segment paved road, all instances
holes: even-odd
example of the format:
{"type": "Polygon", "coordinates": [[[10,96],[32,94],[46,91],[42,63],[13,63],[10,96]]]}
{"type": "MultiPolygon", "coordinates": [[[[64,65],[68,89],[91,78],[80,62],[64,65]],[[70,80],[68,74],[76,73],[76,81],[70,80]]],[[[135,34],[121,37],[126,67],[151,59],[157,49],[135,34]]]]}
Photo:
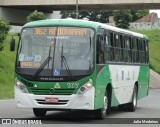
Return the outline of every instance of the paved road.
{"type": "MultiPolygon", "coordinates": [[[[83,123],[87,124],[102,123],[108,123],[110,122],[110,118],[114,118],[113,121],[115,120],[122,121],[126,119],[118,119],[121,118],[149,118],[151,121],[153,117],[154,118],[160,118],[160,89],[152,89],[154,90],[150,90],[149,94],[150,95],[138,101],[138,106],[136,112],[118,111],[118,109],[117,108],[113,108],[112,111],[112,113],[105,118],[107,119],[101,120],[95,120],[93,119],[93,115],[91,112],[85,111],[53,111],[47,112],[47,115],[43,121],[43,123],[55,123],[59,124],[59,123],[63,124],[70,123],[74,124],[83,123]]],[[[1,100],[0,103],[0,118],[19,118],[34,119],[35,117],[33,114],[31,109],[24,109],[16,108],[15,100],[13,99],[5,101],[1,100]]]]}

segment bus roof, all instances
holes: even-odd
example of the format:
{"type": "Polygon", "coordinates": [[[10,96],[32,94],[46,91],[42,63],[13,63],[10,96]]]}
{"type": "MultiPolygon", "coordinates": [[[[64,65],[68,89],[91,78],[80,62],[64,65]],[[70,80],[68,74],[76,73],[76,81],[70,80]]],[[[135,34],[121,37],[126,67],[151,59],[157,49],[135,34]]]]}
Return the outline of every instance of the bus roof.
{"type": "Polygon", "coordinates": [[[121,33],[123,33],[134,36],[147,39],[149,38],[145,35],[138,33],[127,30],[119,28],[105,24],[101,24],[101,26],[102,28],[114,31],[121,33]]]}
{"type": "Polygon", "coordinates": [[[110,30],[121,33],[123,33],[134,36],[141,38],[149,39],[148,38],[148,37],[142,34],[141,34],[134,32],[133,32],[119,28],[105,24],[97,22],[90,21],[78,19],[66,18],[68,19],[52,19],[42,20],[30,22],[24,25],[24,27],[33,27],[38,26],[36,27],[41,26],[49,26],[54,25],[75,26],[90,27],[97,29],[99,27],[110,30]]]}
{"type": "Polygon", "coordinates": [[[68,19],[54,19],[42,20],[30,22],[24,25],[24,27],[28,27],[39,26],[49,26],[54,25],[69,26],[76,26],[91,27],[96,28],[101,25],[98,24],[100,23],[84,20],[79,20],[81,19],[75,20],[77,19],[66,18],[68,19]]]}

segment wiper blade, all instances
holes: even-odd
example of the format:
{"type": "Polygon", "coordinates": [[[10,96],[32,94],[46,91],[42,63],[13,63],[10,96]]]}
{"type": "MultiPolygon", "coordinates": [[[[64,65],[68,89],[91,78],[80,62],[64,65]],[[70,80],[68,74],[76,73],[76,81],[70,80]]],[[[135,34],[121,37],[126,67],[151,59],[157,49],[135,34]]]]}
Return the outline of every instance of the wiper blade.
{"type": "Polygon", "coordinates": [[[63,54],[63,45],[62,45],[61,58],[61,68],[62,66],[62,62],[63,62],[67,71],[69,76],[72,78],[72,74],[69,67],[66,59],[64,55],[63,54]]]}
{"type": "Polygon", "coordinates": [[[64,64],[67,71],[70,77],[72,77],[72,74],[67,63],[65,56],[61,55],[61,59],[64,64]]]}
{"type": "Polygon", "coordinates": [[[38,76],[36,75],[40,75],[39,74],[44,68],[47,64],[48,62],[49,64],[49,61],[53,58],[49,56],[38,69],[35,73],[33,77],[36,78],[38,76]]]}
{"type": "Polygon", "coordinates": [[[51,45],[50,47],[48,57],[46,59],[41,65],[38,69],[33,76],[33,78],[36,78],[39,74],[44,68],[47,64],[48,62],[48,69],[49,67],[49,62],[52,58],[51,56],[50,58],[51,49],[51,45]]]}

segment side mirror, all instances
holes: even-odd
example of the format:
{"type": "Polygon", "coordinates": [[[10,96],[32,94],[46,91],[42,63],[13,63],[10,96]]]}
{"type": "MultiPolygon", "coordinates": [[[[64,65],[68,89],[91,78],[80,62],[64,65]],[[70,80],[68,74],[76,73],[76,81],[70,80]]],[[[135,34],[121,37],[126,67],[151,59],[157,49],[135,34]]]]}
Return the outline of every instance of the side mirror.
{"type": "Polygon", "coordinates": [[[10,51],[15,51],[15,38],[14,40],[13,35],[10,43],[10,51]]]}

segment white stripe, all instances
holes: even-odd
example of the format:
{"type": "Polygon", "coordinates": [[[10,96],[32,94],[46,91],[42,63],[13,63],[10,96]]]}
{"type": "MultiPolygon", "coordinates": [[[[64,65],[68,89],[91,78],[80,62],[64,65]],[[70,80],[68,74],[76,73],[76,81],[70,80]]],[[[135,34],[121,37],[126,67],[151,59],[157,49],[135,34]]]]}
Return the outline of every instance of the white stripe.
{"type": "Polygon", "coordinates": [[[11,101],[15,99],[7,99],[5,100],[0,100],[0,102],[2,102],[11,101]]]}
{"type": "Polygon", "coordinates": [[[102,72],[105,67],[105,65],[98,74],[97,77],[98,77],[101,72],[102,72]]]}

